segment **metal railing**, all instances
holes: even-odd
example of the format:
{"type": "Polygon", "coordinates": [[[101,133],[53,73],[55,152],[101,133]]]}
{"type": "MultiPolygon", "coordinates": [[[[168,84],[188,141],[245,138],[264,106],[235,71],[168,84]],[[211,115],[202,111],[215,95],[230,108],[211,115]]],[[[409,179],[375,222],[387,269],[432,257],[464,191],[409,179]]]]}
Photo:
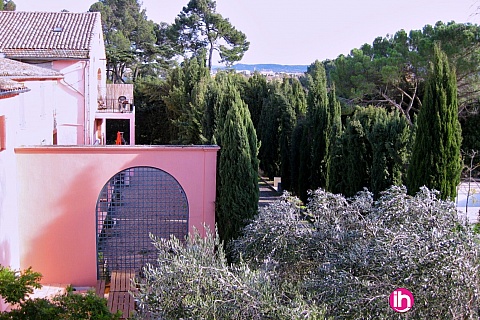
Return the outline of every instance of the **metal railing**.
{"type": "Polygon", "coordinates": [[[98,101],[98,105],[97,112],[104,113],[129,113],[133,112],[134,108],[133,102],[133,98],[122,97],[125,99],[108,99],[100,100],[98,101]]]}

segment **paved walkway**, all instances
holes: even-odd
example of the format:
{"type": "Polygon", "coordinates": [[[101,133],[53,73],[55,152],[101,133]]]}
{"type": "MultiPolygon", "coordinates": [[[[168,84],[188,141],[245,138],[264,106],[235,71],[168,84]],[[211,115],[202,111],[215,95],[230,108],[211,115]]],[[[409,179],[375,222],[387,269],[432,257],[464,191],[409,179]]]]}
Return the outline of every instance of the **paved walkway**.
{"type": "Polygon", "coordinates": [[[457,197],[455,201],[458,211],[461,217],[466,217],[470,223],[476,223],[480,222],[479,220],[480,208],[480,181],[475,181],[470,183],[466,182],[462,182],[457,189],[457,197]],[[467,196],[469,193],[468,200],[468,205],[467,202],[467,196]]]}
{"type": "Polygon", "coordinates": [[[259,208],[267,206],[271,203],[279,199],[281,195],[281,194],[276,191],[273,187],[273,183],[272,181],[268,181],[268,178],[260,177],[259,182],[259,208]]]}

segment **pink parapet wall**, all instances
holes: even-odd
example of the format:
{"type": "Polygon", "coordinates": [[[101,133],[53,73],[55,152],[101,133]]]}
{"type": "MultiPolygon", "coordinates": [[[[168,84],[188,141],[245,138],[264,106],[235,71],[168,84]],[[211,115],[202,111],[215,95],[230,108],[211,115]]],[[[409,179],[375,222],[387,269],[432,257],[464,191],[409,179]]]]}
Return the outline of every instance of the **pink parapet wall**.
{"type": "Polygon", "coordinates": [[[184,190],[188,201],[189,213],[189,233],[196,228],[204,235],[204,224],[214,231],[215,219],[216,170],[216,159],[219,148],[215,146],[178,146],[136,147],[108,146],[82,147],[43,146],[15,148],[18,172],[18,195],[20,236],[20,265],[22,269],[32,266],[33,270],[43,273],[43,283],[61,283],[82,286],[93,286],[97,280],[96,239],[96,206],[100,192],[109,179],[119,172],[129,168],[143,166],[161,169],[175,178],[184,190]]]}

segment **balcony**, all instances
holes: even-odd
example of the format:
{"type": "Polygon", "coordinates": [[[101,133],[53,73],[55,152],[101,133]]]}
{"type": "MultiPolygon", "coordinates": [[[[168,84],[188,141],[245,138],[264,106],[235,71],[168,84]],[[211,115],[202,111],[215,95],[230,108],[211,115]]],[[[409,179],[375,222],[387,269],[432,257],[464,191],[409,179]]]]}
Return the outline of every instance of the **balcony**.
{"type": "Polygon", "coordinates": [[[100,90],[99,95],[97,113],[131,113],[134,111],[133,94],[133,84],[107,84],[106,90],[100,90]],[[106,94],[102,94],[101,92],[106,92],[106,94]]]}
{"type": "Polygon", "coordinates": [[[98,107],[97,112],[102,113],[129,113],[133,112],[134,107],[133,103],[133,99],[129,99],[125,96],[122,96],[118,99],[108,99],[108,98],[104,100],[103,99],[98,101],[98,107]]]}

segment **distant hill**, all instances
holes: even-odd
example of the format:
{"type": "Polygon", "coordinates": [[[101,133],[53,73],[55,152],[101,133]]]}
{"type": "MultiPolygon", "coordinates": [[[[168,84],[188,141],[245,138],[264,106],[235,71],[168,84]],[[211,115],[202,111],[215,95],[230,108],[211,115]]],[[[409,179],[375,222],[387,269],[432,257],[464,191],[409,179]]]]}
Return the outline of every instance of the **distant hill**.
{"type": "MultiPolygon", "coordinates": [[[[252,72],[257,71],[261,72],[264,71],[271,71],[277,73],[282,73],[280,72],[289,73],[303,73],[307,71],[307,65],[291,65],[269,64],[236,64],[231,67],[238,71],[248,71],[252,72]]],[[[221,66],[214,66],[213,69],[225,69],[225,67],[221,66]]]]}

